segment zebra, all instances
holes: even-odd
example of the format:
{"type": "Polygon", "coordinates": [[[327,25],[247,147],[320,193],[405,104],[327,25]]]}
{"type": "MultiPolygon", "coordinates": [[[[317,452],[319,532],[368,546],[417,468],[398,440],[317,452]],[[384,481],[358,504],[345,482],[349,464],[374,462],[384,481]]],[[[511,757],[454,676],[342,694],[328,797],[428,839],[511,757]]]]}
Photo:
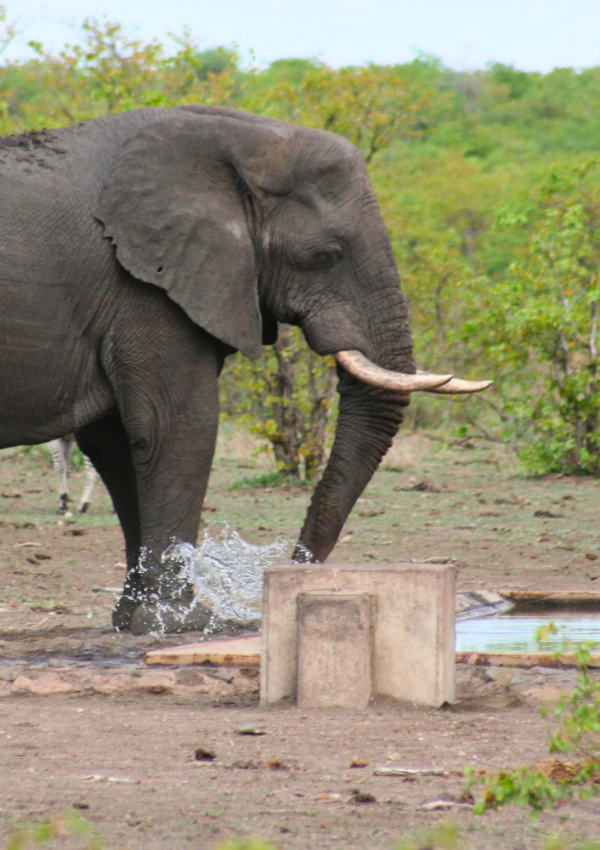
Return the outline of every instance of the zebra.
{"type": "MultiPolygon", "coordinates": [[[[57,513],[63,514],[67,512],[69,499],[68,476],[71,458],[75,442],[74,434],[47,442],[46,447],[51,453],[54,469],[59,479],[59,502],[57,513]]],[[[89,507],[93,490],[97,480],[98,474],[89,458],[84,454],[85,482],[84,490],[78,506],[78,513],[86,513],[89,507]]]]}

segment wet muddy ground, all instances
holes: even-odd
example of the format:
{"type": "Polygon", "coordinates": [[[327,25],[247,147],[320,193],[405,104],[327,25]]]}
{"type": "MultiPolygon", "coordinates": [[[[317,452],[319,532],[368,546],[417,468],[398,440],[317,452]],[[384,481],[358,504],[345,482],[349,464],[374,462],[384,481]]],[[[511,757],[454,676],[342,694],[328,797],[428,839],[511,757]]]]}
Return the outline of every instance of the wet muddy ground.
{"type": "MultiPolygon", "coordinates": [[[[231,836],[262,835],[280,848],[392,848],[448,817],[459,825],[464,848],[543,848],[546,835],[561,832],[567,847],[600,835],[600,802],[566,805],[532,825],[526,812],[514,809],[481,818],[456,805],[445,812],[418,808],[444,794],[459,799],[464,792],[463,766],[498,769],[547,759],[547,729],[551,721],[540,714],[540,706],[552,705],[573,682],[573,671],[540,668],[524,671],[465,664],[459,667],[459,703],[445,712],[382,701],[364,712],[300,712],[291,705],[265,711],[258,707],[254,670],[146,669],[142,659],[146,649],[183,640],[114,634],[109,627],[114,594],[124,575],[121,535],[106,494],[99,488],[89,516],[57,517],[54,478],[48,461],[36,448],[28,455],[0,452],[0,842],[17,823],[34,822],[75,810],[89,820],[107,848],[214,848],[231,836]],[[380,764],[443,768],[447,775],[408,780],[373,775],[380,764]],[[241,736],[234,730],[247,723],[264,724],[264,736],[241,736]],[[195,761],[198,746],[214,751],[214,761],[195,761]],[[351,769],[354,756],[369,764],[351,769]],[[361,803],[363,793],[376,799],[361,803]]],[[[446,558],[457,566],[460,589],[536,589],[600,590],[600,482],[584,478],[521,479],[508,458],[486,445],[445,447],[438,442],[406,435],[396,446],[354,510],[333,557],[341,562],[446,558]]],[[[204,521],[226,521],[251,542],[267,542],[280,533],[294,540],[311,493],[308,488],[273,489],[250,486],[270,468],[265,458],[254,459],[252,440],[226,429],[215,463],[204,521]]],[[[72,480],[77,498],[82,477],[72,480]]]]}

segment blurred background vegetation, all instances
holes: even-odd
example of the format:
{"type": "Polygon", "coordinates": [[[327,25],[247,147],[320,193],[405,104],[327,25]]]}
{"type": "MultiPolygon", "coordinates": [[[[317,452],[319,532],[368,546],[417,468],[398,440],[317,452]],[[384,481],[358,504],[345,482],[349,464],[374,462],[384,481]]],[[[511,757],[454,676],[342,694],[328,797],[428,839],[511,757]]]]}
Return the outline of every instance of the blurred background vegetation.
{"type": "MultiPolygon", "coordinates": [[[[598,371],[600,342],[600,68],[561,68],[542,75],[495,63],[473,72],[455,72],[430,55],[419,55],[409,64],[334,69],[316,60],[280,59],[263,69],[243,67],[234,48],[202,49],[189,30],[171,38],[174,49],[158,42],[142,43],[115,22],[88,20],[81,25],[76,44],[55,55],[33,42],[29,61],[0,61],[0,134],[5,135],[70,124],[137,107],[168,106],[194,102],[235,107],[339,133],[357,145],[365,157],[387,223],[409,305],[419,367],[474,378],[494,377],[496,387],[482,396],[454,401],[414,396],[408,425],[451,439],[481,438],[510,444],[529,474],[554,472],[600,474],[600,388],[598,371]]],[[[270,444],[281,474],[295,479],[315,477],[323,462],[335,415],[335,371],[332,362],[312,356],[296,329],[282,328],[277,346],[265,348],[262,360],[252,363],[236,354],[225,370],[222,401],[224,415],[241,421],[270,444]]],[[[0,6],[0,55],[15,36],[15,28],[0,6]]]]}

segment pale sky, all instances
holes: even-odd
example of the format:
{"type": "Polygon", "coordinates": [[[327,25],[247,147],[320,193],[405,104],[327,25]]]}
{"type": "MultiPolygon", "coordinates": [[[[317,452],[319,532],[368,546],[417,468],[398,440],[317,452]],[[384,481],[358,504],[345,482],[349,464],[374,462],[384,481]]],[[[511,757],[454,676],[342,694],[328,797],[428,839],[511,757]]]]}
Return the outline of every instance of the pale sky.
{"type": "Polygon", "coordinates": [[[24,32],[4,56],[11,58],[26,58],[32,55],[25,43],[33,39],[55,50],[76,37],[72,27],[87,17],[102,17],[124,24],[145,40],[167,38],[167,32],[180,33],[186,24],[204,47],[238,45],[244,58],[253,50],[259,67],[281,57],[318,57],[336,67],[370,61],[383,64],[410,61],[418,50],[439,56],[445,64],[457,70],[481,67],[488,61],[511,63],[524,70],[550,71],[553,67],[600,65],[600,0],[404,0],[101,0],[1,0],[7,8],[9,20],[17,18],[24,32]]]}

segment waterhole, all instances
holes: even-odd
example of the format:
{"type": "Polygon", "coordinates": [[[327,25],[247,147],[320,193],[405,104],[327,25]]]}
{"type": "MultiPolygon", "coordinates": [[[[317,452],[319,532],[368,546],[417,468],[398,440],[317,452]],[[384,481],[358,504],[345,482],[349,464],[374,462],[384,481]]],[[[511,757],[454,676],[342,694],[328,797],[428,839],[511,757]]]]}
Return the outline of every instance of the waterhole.
{"type": "Polygon", "coordinates": [[[593,642],[600,642],[600,612],[578,611],[574,610],[566,611],[555,610],[548,613],[515,613],[458,621],[456,625],[456,651],[461,652],[550,653],[575,650],[584,643],[593,642]],[[543,640],[536,639],[536,635],[540,634],[541,629],[543,640]]]}

